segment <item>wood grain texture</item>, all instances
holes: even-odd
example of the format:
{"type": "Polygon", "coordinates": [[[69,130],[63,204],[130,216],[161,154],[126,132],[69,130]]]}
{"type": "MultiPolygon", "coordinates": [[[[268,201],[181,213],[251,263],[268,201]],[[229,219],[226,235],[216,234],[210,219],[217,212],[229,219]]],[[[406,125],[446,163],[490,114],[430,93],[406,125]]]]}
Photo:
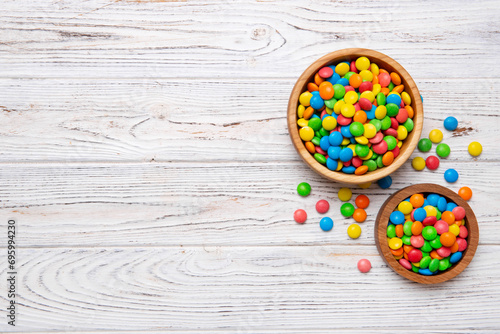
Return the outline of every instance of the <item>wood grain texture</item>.
{"type": "Polygon", "coordinates": [[[382,53],[372,50],[360,48],[349,48],[330,53],[313,62],[301,75],[298,79],[293,88],[289,99],[287,111],[287,121],[288,129],[293,145],[300,156],[307,165],[316,172],[326,178],[337,182],[349,184],[359,184],[376,181],[391,174],[406,162],[417,146],[422,131],[424,116],[421,95],[411,75],[398,63],[393,59],[382,53]],[[366,57],[373,63],[390,73],[395,72],[400,76],[404,89],[409,95],[411,99],[411,106],[415,112],[413,117],[414,127],[405,140],[398,156],[394,160],[391,165],[384,168],[380,168],[362,175],[351,175],[340,172],[330,170],[323,165],[316,161],[314,157],[308,152],[299,134],[299,129],[297,125],[297,109],[299,105],[299,97],[303,92],[307,91],[307,86],[309,82],[314,82],[314,77],[322,67],[330,65],[336,65],[343,61],[353,62],[360,57],[366,57]]]}
{"type": "MultiPolygon", "coordinates": [[[[300,159],[293,148],[287,129],[286,108],[295,79],[285,80],[272,79],[266,80],[169,80],[144,78],[131,80],[0,79],[0,91],[3,95],[0,105],[0,139],[2,143],[0,162],[47,161],[152,161],[239,161],[243,162],[262,161],[296,161],[300,159]]],[[[485,152],[474,161],[500,161],[500,152],[496,147],[497,129],[500,125],[500,116],[492,110],[492,103],[497,100],[496,86],[500,85],[500,79],[436,79],[417,80],[418,87],[424,98],[425,117],[422,136],[426,137],[432,128],[442,128],[442,120],[449,115],[454,115],[460,120],[459,129],[454,132],[444,131],[444,142],[450,145],[452,152],[447,161],[471,161],[467,151],[468,144],[475,140],[482,143],[485,152]]],[[[413,155],[427,156],[416,151],[413,155]]]]}
{"type": "Polygon", "coordinates": [[[425,183],[408,186],[402,189],[390,196],[384,203],[378,213],[375,222],[374,237],[377,248],[386,263],[396,272],[402,276],[418,283],[427,284],[436,284],[445,282],[459,275],[469,264],[475,255],[480,237],[478,223],[474,212],[465,200],[464,200],[456,193],[447,188],[436,184],[425,183]],[[426,276],[415,273],[404,268],[400,265],[391,252],[387,243],[387,228],[390,216],[400,202],[417,193],[424,194],[425,197],[430,193],[438,194],[444,197],[447,201],[452,202],[465,209],[466,215],[464,219],[469,235],[465,238],[467,242],[467,247],[463,254],[463,258],[449,270],[430,276],[426,276]]]}
{"type": "MultiPolygon", "coordinates": [[[[481,331],[497,329],[500,324],[497,307],[500,291],[498,277],[500,273],[499,246],[482,247],[469,267],[455,279],[439,285],[424,287],[401,277],[388,268],[378,254],[375,246],[351,246],[329,245],[313,247],[260,247],[108,248],[81,249],[77,248],[43,249],[23,249],[19,271],[22,278],[18,285],[21,317],[18,330],[23,332],[45,330],[69,332],[83,330],[104,332],[118,328],[129,331],[199,331],[208,330],[229,332],[252,333],[256,330],[280,331],[284,328],[294,331],[368,330],[401,330],[401,313],[388,311],[396,304],[411,300],[412,311],[405,315],[405,331],[420,333],[452,329],[481,331]],[[374,268],[367,274],[361,275],[355,266],[359,258],[369,258],[374,268]]],[[[5,290],[5,280],[0,280],[0,289],[5,290]]],[[[6,329],[2,322],[0,328],[6,329]]]]}

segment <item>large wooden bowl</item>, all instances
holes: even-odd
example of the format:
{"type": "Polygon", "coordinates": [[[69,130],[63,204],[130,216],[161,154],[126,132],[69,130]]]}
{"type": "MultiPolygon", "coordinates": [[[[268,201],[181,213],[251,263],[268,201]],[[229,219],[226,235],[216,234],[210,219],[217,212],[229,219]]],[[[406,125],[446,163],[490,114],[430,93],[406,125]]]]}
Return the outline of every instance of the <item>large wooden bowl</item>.
{"type": "Polygon", "coordinates": [[[468,265],[471,261],[477,249],[479,238],[479,230],[477,221],[473,211],[467,203],[459,195],[447,188],[434,184],[417,184],[405,188],[397,192],[388,198],[382,206],[376,219],[375,228],[375,239],[378,250],[380,254],[388,265],[396,272],[402,276],[418,283],[429,284],[441,283],[453,278],[462,272],[468,265]],[[422,193],[424,194],[435,193],[440,195],[460,206],[464,208],[466,212],[465,223],[469,233],[467,239],[468,247],[464,252],[461,260],[449,269],[441,273],[431,276],[427,276],[415,273],[402,267],[392,254],[388,246],[386,231],[390,215],[399,203],[415,193],[422,193]]]}
{"type": "Polygon", "coordinates": [[[333,52],[324,56],[317,60],[304,71],[297,81],[291,93],[288,105],[287,118],[289,131],[293,144],[301,157],[315,172],[331,180],[343,183],[358,184],[375,181],[380,179],[392,173],[400,167],[410,156],[418,143],[422,129],[423,123],[423,108],[420,94],[413,79],[409,74],[401,65],[391,58],[379,52],[368,49],[352,48],[333,52]],[[405,87],[405,91],[409,93],[412,101],[411,105],[414,111],[414,128],[409,134],[400,150],[400,153],[391,165],[376,170],[359,176],[336,171],[331,171],[325,166],[316,161],[312,155],[307,151],[304,144],[299,135],[299,131],[297,123],[297,116],[298,100],[301,93],[307,90],[307,83],[313,81],[315,73],[322,67],[346,61],[351,61],[356,59],[361,56],[367,56],[370,61],[385,69],[390,72],[395,72],[399,74],[405,87]]]}

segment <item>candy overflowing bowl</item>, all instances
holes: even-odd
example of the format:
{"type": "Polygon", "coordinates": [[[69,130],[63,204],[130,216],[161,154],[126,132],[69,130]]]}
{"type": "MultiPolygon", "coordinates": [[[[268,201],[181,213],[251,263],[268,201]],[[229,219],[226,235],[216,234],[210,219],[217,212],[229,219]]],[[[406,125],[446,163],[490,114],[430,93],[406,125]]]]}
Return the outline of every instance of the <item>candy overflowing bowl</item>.
{"type": "MultiPolygon", "coordinates": [[[[477,248],[479,239],[479,230],[477,221],[474,213],[466,201],[462,199],[459,195],[447,188],[434,184],[416,184],[403,189],[390,196],[381,207],[375,222],[375,237],[376,245],[380,254],[388,265],[398,274],[410,280],[424,284],[432,284],[444,282],[453,278],[462,272],[468,265],[471,261],[477,248]],[[467,232],[464,238],[466,241],[466,248],[460,252],[459,261],[453,261],[454,263],[442,271],[436,270],[434,274],[424,275],[404,267],[395,257],[394,250],[389,247],[390,241],[388,227],[391,223],[391,215],[398,210],[398,205],[410,198],[416,194],[427,196],[430,194],[435,194],[446,201],[464,209],[464,217],[461,224],[466,228],[467,232]]],[[[406,260],[405,264],[410,264],[406,260]]],[[[433,224],[437,226],[438,222],[433,224]]],[[[440,219],[439,222],[444,223],[440,219]]],[[[461,237],[457,236],[457,240],[461,237]]]]}
{"type": "MultiPolygon", "coordinates": [[[[401,65],[391,58],[379,52],[373,50],[356,48],[350,48],[333,52],[324,56],[317,60],[304,71],[297,81],[291,93],[288,105],[287,118],[289,133],[294,146],[297,151],[306,164],[316,172],[326,178],[338,182],[352,184],[360,184],[378,180],[392,173],[400,167],[410,156],[417,145],[422,130],[423,122],[423,108],[420,94],[413,79],[401,65]],[[369,60],[370,64],[376,64],[377,68],[383,69],[390,73],[394,73],[400,82],[399,86],[404,89],[406,101],[411,101],[407,107],[411,109],[412,117],[411,128],[405,135],[405,139],[400,142],[393,152],[398,151],[388,157],[384,156],[384,165],[374,169],[370,168],[368,172],[366,167],[361,166],[363,170],[362,175],[357,175],[358,171],[354,172],[354,166],[349,170],[350,174],[337,170],[331,169],[332,159],[326,162],[330,162],[330,168],[325,162],[329,156],[325,151],[320,156],[311,151],[311,145],[314,152],[315,146],[309,142],[309,147],[306,149],[306,143],[298,132],[303,130],[298,123],[308,122],[307,117],[298,118],[298,109],[301,105],[300,100],[304,92],[308,92],[309,84],[314,82],[319,70],[329,67],[333,68],[337,65],[344,62],[354,62],[362,56],[365,61],[369,60]],[[390,160],[386,165],[386,160],[390,160]]],[[[330,115],[337,117],[345,121],[346,117],[342,118],[344,114],[335,115],[330,108],[330,115]]],[[[363,131],[363,123],[356,122],[357,126],[363,131]]],[[[321,108],[314,111],[316,115],[321,112],[321,108]]],[[[338,168],[342,167],[340,160],[338,160],[338,168]]],[[[371,141],[365,146],[372,147],[371,141]]],[[[361,104],[361,96],[356,104],[361,104]]],[[[356,95],[351,93],[351,97],[358,98],[356,95]]],[[[335,125],[337,122],[330,117],[331,120],[335,125]]],[[[320,152],[319,145],[316,145],[316,149],[320,152]]],[[[372,127],[372,125],[364,124],[366,130],[366,126],[372,127]]],[[[337,129],[340,129],[340,120],[338,124],[337,129]]],[[[397,117],[391,117],[393,122],[397,117]]],[[[366,117],[364,122],[369,123],[366,117]]],[[[314,115],[315,118],[324,119],[314,115]]],[[[331,133],[339,131],[334,129],[331,133]]],[[[368,80],[363,80],[363,85],[368,80]]],[[[376,107],[377,100],[373,103],[376,107]]],[[[357,145],[363,148],[365,145],[357,145]]],[[[358,167],[361,162],[358,159],[358,167]]],[[[402,96],[400,91],[397,95],[402,96]]],[[[377,129],[382,136],[381,130],[377,129]]],[[[307,129],[310,133],[313,130],[307,129]]],[[[384,150],[387,151],[387,144],[384,150]]],[[[342,95],[346,94],[346,89],[342,95]]],[[[326,131],[322,127],[321,131],[326,131]]],[[[355,77],[359,78],[358,73],[355,77]]],[[[348,88],[352,90],[352,87],[345,87],[348,88]]],[[[339,100],[345,100],[341,97],[339,100]]],[[[356,106],[358,111],[360,107],[356,106]]],[[[383,100],[385,104],[385,96],[383,100]]],[[[354,116],[351,120],[355,120],[354,116]]],[[[319,120],[315,120],[317,124],[319,120]]],[[[323,114],[323,117],[328,115],[323,114]]],[[[350,164],[350,161],[345,164],[350,164]]],[[[349,86],[349,84],[343,86],[349,86]]]]}

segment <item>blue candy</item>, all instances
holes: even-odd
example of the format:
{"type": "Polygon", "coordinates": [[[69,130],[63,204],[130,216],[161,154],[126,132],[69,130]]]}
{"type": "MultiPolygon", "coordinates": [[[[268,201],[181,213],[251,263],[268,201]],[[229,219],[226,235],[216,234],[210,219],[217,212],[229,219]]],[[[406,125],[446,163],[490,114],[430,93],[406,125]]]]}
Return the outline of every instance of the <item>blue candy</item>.
{"type": "Polygon", "coordinates": [[[350,131],[349,126],[342,126],[340,130],[341,130],[341,134],[346,138],[352,138],[353,136],[350,131]]]}
{"type": "Polygon", "coordinates": [[[439,211],[443,212],[446,211],[447,204],[448,204],[445,198],[444,197],[440,197],[438,201],[437,206],[439,210],[439,211]]]}
{"type": "Polygon", "coordinates": [[[397,94],[389,94],[386,99],[386,103],[393,103],[397,105],[399,107],[401,104],[401,97],[397,94]]]}
{"type": "Polygon", "coordinates": [[[456,118],[451,116],[449,117],[448,117],[444,120],[443,124],[445,128],[446,129],[450,131],[454,131],[458,126],[458,122],[456,118]]]}
{"type": "Polygon", "coordinates": [[[424,269],[419,269],[418,272],[423,275],[430,276],[434,274],[435,273],[431,272],[428,268],[424,269]]]}
{"type": "Polygon", "coordinates": [[[413,216],[414,220],[422,222],[427,216],[427,212],[422,208],[418,208],[414,211],[413,216]]]}
{"type": "Polygon", "coordinates": [[[347,166],[342,168],[342,172],[349,174],[353,174],[355,171],[357,169],[353,166],[347,166]]]}
{"type": "Polygon", "coordinates": [[[334,224],[333,220],[332,219],[328,217],[325,217],[320,220],[320,228],[324,231],[329,231],[333,228],[334,224]]]}
{"type": "MultiPolygon", "coordinates": [[[[328,159],[327,157],[326,164],[327,168],[333,171],[337,170],[338,164],[337,160],[334,160],[330,158],[330,154],[328,159]]],[[[330,148],[332,148],[331,146],[330,148]]],[[[340,151],[340,148],[339,149],[340,151]]]]}
{"type": "Polygon", "coordinates": [[[449,202],[447,205],[447,206],[445,211],[449,211],[451,212],[456,206],[457,208],[457,204],[453,203],[454,202],[449,202]]]}
{"type": "Polygon", "coordinates": [[[349,80],[345,78],[341,78],[341,79],[337,81],[337,84],[341,84],[343,87],[344,85],[344,87],[349,85],[349,80]]]}
{"type": "Polygon", "coordinates": [[[335,146],[340,146],[343,140],[343,137],[341,133],[337,131],[332,131],[329,136],[329,139],[330,145],[335,146]]]}
{"type": "MultiPolygon", "coordinates": [[[[338,160],[341,152],[342,148],[338,146],[330,146],[327,151],[329,158],[333,159],[334,160],[338,160]]],[[[336,170],[336,167],[335,168],[336,170]]]]}
{"type": "Polygon", "coordinates": [[[322,108],[324,105],[324,100],[318,95],[313,94],[313,95],[310,100],[310,103],[311,107],[317,110],[322,108]]]}
{"type": "Polygon", "coordinates": [[[333,84],[331,85],[337,84],[340,79],[340,78],[339,74],[335,73],[335,68],[331,66],[330,67],[334,70],[334,74],[329,78],[326,80],[329,81],[331,83],[333,84]]]}
{"type": "Polygon", "coordinates": [[[400,211],[393,211],[390,216],[390,220],[393,224],[398,225],[402,224],[405,222],[405,218],[403,213],[400,211]]]}
{"type": "Polygon", "coordinates": [[[342,162],[346,162],[352,159],[353,155],[353,151],[349,148],[347,147],[342,149],[339,155],[339,158],[342,162]]]}
{"type": "Polygon", "coordinates": [[[451,255],[449,261],[450,259],[450,263],[454,264],[458,262],[462,257],[463,253],[458,251],[452,254],[451,255]]]}
{"type": "Polygon", "coordinates": [[[458,172],[454,169],[449,169],[445,171],[444,176],[444,177],[447,182],[452,183],[456,182],[458,180],[459,176],[458,172]]]}
{"type": "Polygon", "coordinates": [[[430,194],[427,196],[427,200],[429,204],[429,205],[433,206],[437,206],[438,201],[440,197],[439,195],[435,194],[430,194]]]}
{"type": "Polygon", "coordinates": [[[380,188],[385,189],[389,188],[392,184],[392,178],[389,176],[387,176],[377,181],[377,185],[378,184],[380,188]]]}

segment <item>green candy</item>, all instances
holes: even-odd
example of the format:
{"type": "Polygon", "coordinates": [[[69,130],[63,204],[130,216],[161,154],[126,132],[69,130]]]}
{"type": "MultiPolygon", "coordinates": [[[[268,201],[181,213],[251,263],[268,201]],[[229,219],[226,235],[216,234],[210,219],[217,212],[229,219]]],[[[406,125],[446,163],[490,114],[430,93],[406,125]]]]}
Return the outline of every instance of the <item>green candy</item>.
{"type": "Polygon", "coordinates": [[[311,187],[308,183],[304,182],[301,182],[297,187],[297,191],[299,195],[304,197],[309,195],[311,191],[311,187]]]}
{"type": "Polygon", "coordinates": [[[391,120],[389,116],[385,116],[381,121],[381,129],[385,131],[391,127],[391,120]]]}
{"type": "Polygon", "coordinates": [[[448,145],[444,143],[439,143],[436,148],[436,152],[439,157],[445,158],[449,156],[450,152],[450,148],[448,145]]]}
{"type": "Polygon", "coordinates": [[[369,123],[375,126],[377,132],[381,130],[382,125],[381,121],[377,119],[372,119],[369,123]]]}
{"type": "Polygon", "coordinates": [[[446,257],[439,261],[439,269],[440,271],[444,271],[448,269],[450,264],[449,259],[449,257],[446,257]]]}
{"type": "Polygon", "coordinates": [[[315,153],[314,156],[315,160],[324,165],[325,163],[326,165],[326,157],[323,155],[319,153],[315,153]]]}
{"type": "Polygon", "coordinates": [[[364,165],[368,166],[368,170],[371,171],[373,171],[377,169],[378,168],[377,163],[373,160],[369,159],[371,160],[367,160],[363,162],[363,166],[364,165]]]}
{"type": "Polygon", "coordinates": [[[388,135],[383,138],[383,140],[387,143],[388,149],[389,151],[394,149],[397,145],[397,141],[396,138],[390,135],[388,135]]]}
{"type": "Polygon", "coordinates": [[[357,137],[363,135],[364,131],[364,127],[362,123],[358,122],[354,122],[350,124],[349,129],[349,130],[353,136],[357,137]]]}
{"type": "Polygon", "coordinates": [[[376,160],[379,156],[377,153],[373,152],[371,159],[374,160],[376,160]]]}
{"type": "Polygon", "coordinates": [[[320,118],[314,117],[315,118],[311,118],[308,122],[308,126],[314,130],[315,131],[319,131],[322,127],[322,122],[320,118]]]}
{"type": "Polygon", "coordinates": [[[425,240],[424,243],[424,245],[419,249],[423,252],[428,252],[432,251],[433,248],[432,247],[429,241],[425,240]]]}
{"type": "Polygon", "coordinates": [[[426,257],[422,257],[422,258],[419,264],[420,264],[420,268],[425,269],[426,267],[427,269],[430,263],[431,263],[432,259],[430,256],[424,256],[426,257]]]}
{"type": "Polygon", "coordinates": [[[315,131],[315,136],[321,139],[323,136],[320,131],[315,131]]]}
{"type": "Polygon", "coordinates": [[[422,252],[422,257],[429,256],[431,255],[427,252],[422,252]]]}
{"type": "Polygon", "coordinates": [[[395,84],[391,81],[389,85],[388,86],[389,91],[391,91],[392,93],[392,91],[395,86],[395,84]]]}
{"type": "Polygon", "coordinates": [[[442,245],[440,241],[440,237],[438,237],[434,238],[434,239],[430,241],[430,244],[433,249],[438,249],[442,247],[442,245]]]}
{"type": "Polygon", "coordinates": [[[345,203],[341,206],[340,210],[341,214],[345,217],[351,217],[353,214],[355,210],[354,206],[350,203],[345,203]]]}
{"type": "Polygon", "coordinates": [[[366,145],[357,144],[355,147],[355,151],[358,156],[361,157],[365,157],[369,154],[370,150],[370,148],[366,145]]]}
{"type": "Polygon", "coordinates": [[[432,147],[432,142],[427,138],[422,138],[418,143],[418,149],[422,152],[428,152],[432,147]]]}
{"type": "Polygon", "coordinates": [[[328,136],[330,135],[330,131],[325,130],[323,127],[319,130],[319,134],[323,137],[324,136],[328,136]]]}
{"type": "Polygon", "coordinates": [[[393,103],[388,103],[386,106],[387,112],[387,116],[392,117],[396,116],[399,112],[399,106],[393,103]]]}
{"type": "Polygon", "coordinates": [[[326,107],[332,109],[333,109],[335,104],[337,101],[337,99],[333,98],[329,100],[325,100],[324,102],[326,107]]]}
{"type": "Polygon", "coordinates": [[[418,273],[420,268],[415,266],[415,265],[412,264],[412,271],[416,273],[418,273]]]}
{"type": "Polygon", "coordinates": [[[403,235],[403,237],[401,239],[403,243],[403,244],[407,245],[411,245],[411,237],[406,235],[403,235]]]}
{"type": "Polygon", "coordinates": [[[334,94],[334,98],[338,100],[344,97],[345,93],[345,89],[343,85],[339,84],[335,84],[334,86],[333,84],[334,94]]]}
{"type": "Polygon", "coordinates": [[[319,146],[320,144],[320,138],[316,136],[310,141],[316,146],[319,146]]]}
{"type": "Polygon", "coordinates": [[[380,168],[384,167],[383,161],[383,157],[380,155],[379,155],[376,160],[377,166],[380,168]]]}
{"type": "Polygon", "coordinates": [[[388,238],[392,238],[396,237],[395,225],[388,225],[387,230],[387,236],[388,238]]]}
{"type": "Polygon", "coordinates": [[[437,259],[432,259],[430,263],[429,264],[428,269],[432,272],[434,272],[438,270],[439,269],[440,261],[437,259]]]}
{"type": "Polygon", "coordinates": [[[386,97],[383,93],[379,92],[376,96],[376,99],[377,103],[379,106],[387,104],[386,103],[386,97]]]}
{"type": "Polygon", "coordinates": [[[348,71],[350,72],[348,72],[344,75],[344,79],[345,77],[348,81],[352,75],[356,73],[354,72],[348,71]]]}
{"type": "Polygon", "coordinates": [[[436,216],[437,220],[440,220],[442,214],[437,208],[437,211],[436,216]]]}
{"type": "Polygon", "coordinates": [[[412,236],[412,227],[413,223],[412,221],[408,221],[404,223],[403,227],[403,231],[406,236],[412,236]]]}
{"type": "Polygon", "coordinates": [[[403,126],[408,130],[406,131],[410,132],[412,131],[414,127],[414,123],[412,119],[408,118],[403,124],[403,126]]]}
{"type": "MultiPolygon", "coordinates": [[[[437,233],[436,229],[432,226],[425,226],[422,231],[422,235],[425,240],[432,240],[436,238],[437,234],[437,233]]],[[[432,244],[431,245],[432,247],[432,244]]]]}

